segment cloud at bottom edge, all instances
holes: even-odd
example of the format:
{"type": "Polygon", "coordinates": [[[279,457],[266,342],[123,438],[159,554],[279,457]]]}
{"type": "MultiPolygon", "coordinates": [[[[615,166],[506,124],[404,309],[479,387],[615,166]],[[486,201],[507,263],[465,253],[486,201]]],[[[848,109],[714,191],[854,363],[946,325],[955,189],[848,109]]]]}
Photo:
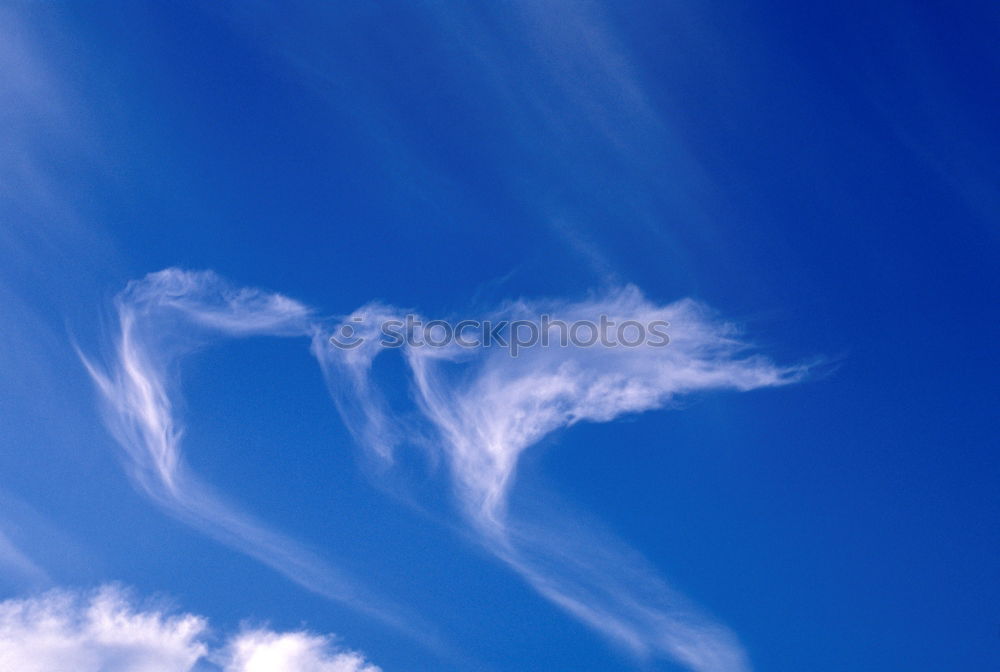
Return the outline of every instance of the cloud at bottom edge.
{"type": "Polygon", "coordinates": [[[220,644],[213,635],[207,618],[189,613],[177,613],[156,604],[143,604],[129,590],[117,585],[106,585],[90,591],[57,589],[36,596],[0,601],[0,669],[28,672],[218,672],[382,672],[380,668],[368,662],[362,654],[339,647],[333,637],[304,631],[277,632],[266,628],[244,628],[226,637],[220,644]]]}

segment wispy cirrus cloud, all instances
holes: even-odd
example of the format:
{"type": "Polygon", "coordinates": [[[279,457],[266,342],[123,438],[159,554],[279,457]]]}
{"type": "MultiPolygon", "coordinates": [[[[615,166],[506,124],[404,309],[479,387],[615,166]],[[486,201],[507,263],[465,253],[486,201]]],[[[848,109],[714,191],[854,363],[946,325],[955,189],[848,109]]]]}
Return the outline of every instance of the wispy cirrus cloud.
{"type": "MultiPolygon", "coordinates": [[[[671,326],[670,347],[538,347],[525,349],[514,359],[505,348],[405,348],[404,353],[414,385],[416,403],[429,427],[423,432],[447,460],[460,513],[487,548],[521,574],[537,591],[567,611],[641,657],[670,657],[699,672],[748,670],[747,657],[734,636],[681,598],[633,551],[619,541],[579,531],[583,527],[556,511],[533,511],[530,519],[511,512],[509,505],[520,455],[554,431],[582,422],[606,422],[626,414],[662,408],[683,395],[713,390],[745,390],[789,384],[803,376],[804,367],[783,367],[749,351],[734,329],[697,302],[686,300],[663,306],[651,303],[635,287],[624,287],[578,302],[514,302],[490,317],[496,321],[530,319],[544,313],[569,323],[609,316],[613,321],[668,322],[671,326]]],[[[372,362],[382,351],[373,332],[360,347],[347,351],[332,348],[318,335],[313,350],[323,365],[341,408],[350,410],[345,420],[377,455],[390,456],[402,432],[398,426],[381,436],[378,429],[395,425],[383,412],[386,404],[379,398],[355,398],[378,390],[371,376],[372,362]]],[[[380,305],[356,311],[370,323],[382,321],[389,309],[380,305]]]]}
{"type": "Polygon", "coordinates": [[[747,390],[784,385],[802,378],[804,366],[781,367],[751,350],[734,328],[691,299],[657,306],[632,285],[606,291],[581,301],[516,301],[487,316],[494,321],[531,319],[544,313],[567,323],[597,320],[602,315],[617,323],[669,323],[670,346],[572,346],[528,347],[512,358],[507,348],[402,347],[415,403],[404,423],[383,396],[372,365],[386,347],[376,336],[381,322],[404,315],[391,307],[375,303],[356,312],[349,321],[363,339],[357,348],[333,348],[329,323],[301,304],[282,295],[231,287],[212,273],[167,269],[130,284],[116,301],[119,331],[105,367],[84,359],[105,401],[108,424],[125,450],[135,479],[155,501],[191,524],[267,564],[312,591],[355,605],[403,628],[394,608],[382,606],[355,582],[282,535],[268,529],[224,501],[186,467],[180,445],[182,432],[174,410],[179,397],[175,374],[182,355],[218,336],[308,336],[343,418],[360,442],[389,466],[398,450],[414,447],[432,451],[446,462],[460,518],[484,545],[549,600],[639,657],[671,658],[698,672],[739,672],[750,667],[737,638],[672,590],[646,561],[620,541],[588,531],[560,509],[519,511],[510,505],[521,454],[555,431],[582,422],[606,422],[625,415],[666,407],[686,395],[714,390],[747,390]]]}
{"type": "Polygon", "coordinates": [[[222,645],[214,646],[207,619],[193,614],[173,613],[158,606],[141,606],[127,590],[111,585],[89,592],[57,590],[27,599],[13,599],[0,602],[0,669],[24,672],[189,672],[194,669],[217,672],[379,672],[379,668],[369,663],[357,652],[339,649],[331,638],[304,631],[278,632],[263,628],[247,628],[229,637],[222,645]]]}
{"type": "Polygon", "coordinates": [[[117,330],[104,363],[80,354],[102,397],[106,424],[124,449],[130,474],[141,489],[167,511],[216,539],[260,561],[312,592],[350,605],[419,638],[428,639],[420,630],[419,618],[403,615],[395,605],[365,589],[361,581],[349,576],[302,545],[242,512],[192,472],[185,462],[182,446],[183,426],[175,411],[181,399],[177,376],[183,356],[215,339],[258,335],[277,336],[305,336],[312,330],[312,313],[307,307],[283,295],[230,286],[212,272],[190,272],[170,268],[133,282],[116,298],[117,330]]]}

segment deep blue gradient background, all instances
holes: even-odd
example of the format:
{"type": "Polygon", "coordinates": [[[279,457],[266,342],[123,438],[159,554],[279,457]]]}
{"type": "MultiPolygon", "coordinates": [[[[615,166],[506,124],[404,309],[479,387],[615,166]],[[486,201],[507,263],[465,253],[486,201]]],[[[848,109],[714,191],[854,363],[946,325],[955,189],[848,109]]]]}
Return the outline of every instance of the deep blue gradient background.
{"type": "MultiPolygon", "coordinates": [[[[445,660],[385,626],[301,590],[267,569],[166,517],[133,488],[97,415],[94,393],[72,346],[94,351],[110,327],[108,301],[128,280],[167,266],[212,269],[239,284],[275,289],[331,313],[345,313],[375,298],[437,316],[481,309],[516,296],[583,296],[587,290],[631,281],[659,303],[690,295],[715,307],[776,361],[827,360],[808,382],[780,389],[689,399],[681,409],[570,429],[529,453],[513,501],[550,488],[646,555],[677,588],[739,634],[757,670],[986,670],[1000,665],[1000,463],[997,426],[1000,12],[994,3],[659,3],[9,3],[0,10],[0,372],[0,527],[61,586],[121,581],[235,628],[242,618],[336,633],[386,670],[632,670],[634,663],[540,597],[456,531],[413,510],[368,479],[303,341],[231,341],[198,354],[184,371],[186,450],[194,467],[233,501],[360,575],[424,616],[461,655],[445,660]]],[[[34,590],[15,575],[2,575],[2,598],[34,590]]]]}

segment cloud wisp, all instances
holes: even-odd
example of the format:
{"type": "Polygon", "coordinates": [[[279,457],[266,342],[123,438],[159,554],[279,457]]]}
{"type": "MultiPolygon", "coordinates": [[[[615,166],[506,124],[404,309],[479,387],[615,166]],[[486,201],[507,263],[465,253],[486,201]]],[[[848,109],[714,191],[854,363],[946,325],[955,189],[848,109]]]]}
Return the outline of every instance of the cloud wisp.
{"type": "Polygon", "coordinates": [[[581,301],[513,301],[486,317],[495,322],[523,320],[546,314],[564,323],[597,322],[600,315],[615,322],[664,323],[670,326],[669,347],[562,346],[524,348],[515,358],[504,348],[447,346],[430,348],[401,346],[414,406],[403,413],[392,408],[373,373],[374,360],[387,349],[376,333],[379,324],[405,314],[385,304],[369,304],[346,319],[359,338],[358,347],[337,348],[330,341],[336,330],[304,306],[281,295],[231,287],[212,274],[167,269],[130,284],[116,301],[119,332],[106,367],[84,360],[105,400],[107,423],[125,450],[134,479],[158,503],[198,528],[269,565],[310,590],[353,605],[407,630],[397,610],[379,601],[310,552],[226,503],[184,465],[178,418],[176,368],[183,355],[219,336],[308,336],[341,415],[357,440],[390,469],[400,449],[418,448],[445,462],[460,520],[489,551],[520,574],[541,595],[640,658],[668,658],[698,672],[741,672],[750,666],[737,638],[672,590],[638,554],[623,543],[575,520],[560,507],[517,507],[511,497],[521,455],[555,431],[583,422],[606,422],[622,416],[667,407],[686,395],[715,390],[748,390],[789,384],[804,375],[804,367],[782,367],[751,351],[734,328],[691,299],[657,306],[632,285],[610,290],[581,301]]]}
{"type": "Polygon", "coordinates": [[[197,669],[206,672],[380,672],[380,668],[368,663],[360,653],[336,648],[331,638],[303,631],[277,632],[264,628],[246,628],[230,637],[221,645],[214,645],[206,618],[190,614],[175,614],[158,607],[138,607],[129,593],[117,586],[106,586],[91,592],[56,590],[32,598],[0,601],[0,669],[24,672],[190,672],[197,669]]]}
{"type": "Polygon", "coordinates": [[[186,466],[182,446],[183,431],[175,410],[181,398],[177,377],[179,365],[185,355],[218,338],[255,336],[307,336],[313,327],[310,309],[280,294],[231,287],[213,273],[166,269],[132,282],[115,300],[118,332],[104,366],[80,354],[103,399],[106,424],[126,453],[128,470],[140,488],[164,509],[218,540],[264,563],[314,593],[345,603],[424,640],[415,617],[403,617],[398,607],[366,590],[360,582],[337,569],[300,544],[271,529],[229,503],[186,466]]]}
{"type": "MultiPolygon", "coordinates": [[[[515,359],[502,349],[404,348],[416,403],[428,427],[423,432],[446,458],[461,515],[487,548],[520,573],[542,595],[641,657],[669,657],[699,672],[735,672],[750,667],[735,637],[682,600],[632,551],[618,541],[578,531],[580,526],[553,511],[535,511],[529,519],[511,512],[510,497],[521,454],[553,432],[580,422],[607,422],[623,415],[661,408],[683,395],[712,390],[745,390],[789,384],[803,375],[802,367],[781,367],[749,351],[734,329],[697,303],[686,299],[663,307],[650,303],[635,287],[625,287],[576,303],[520,301],[501,308],[491,319],[512,321],[546,313],[570,323],[610,316],[614,321],[666,322],[671,325],[670,347],[559,347],[526,349],[515,359]]],[[[374,453],[389,459],[404,433],[384,411],[386,407],[371,376],[372,362],[383,350],[372,333],[361,346],[349,351],[330,348],[318,334],[313,345],[349,426],[374,453]]],[[[378,322],[392,310],[375,305],[356,311],[353,321],[378,322]]]]}

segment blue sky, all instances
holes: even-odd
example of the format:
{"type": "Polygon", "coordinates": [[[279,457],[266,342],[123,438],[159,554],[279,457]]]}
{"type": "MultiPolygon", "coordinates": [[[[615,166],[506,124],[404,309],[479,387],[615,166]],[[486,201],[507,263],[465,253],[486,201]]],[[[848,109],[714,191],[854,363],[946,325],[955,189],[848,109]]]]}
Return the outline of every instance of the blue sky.
{"type": "Polygon", "coordinates": [[[0,669],[297,672],[435,670],[697,670],[989,669],[1000,663],[1000,459],[997,452],[998,241],[1000,13],[987,2],[951,7],[914,3],[700,5],[553,1],[492,3],[5,3],[0,17],[0,669]],[[337,349],[325,340],[345,321],[412,314],[449,320],[530,317],[546,312],[584,320],[601,315],[670,321],[671,344],[663,348],[531,348],[516,359],[503,350],[337,349]]]}

